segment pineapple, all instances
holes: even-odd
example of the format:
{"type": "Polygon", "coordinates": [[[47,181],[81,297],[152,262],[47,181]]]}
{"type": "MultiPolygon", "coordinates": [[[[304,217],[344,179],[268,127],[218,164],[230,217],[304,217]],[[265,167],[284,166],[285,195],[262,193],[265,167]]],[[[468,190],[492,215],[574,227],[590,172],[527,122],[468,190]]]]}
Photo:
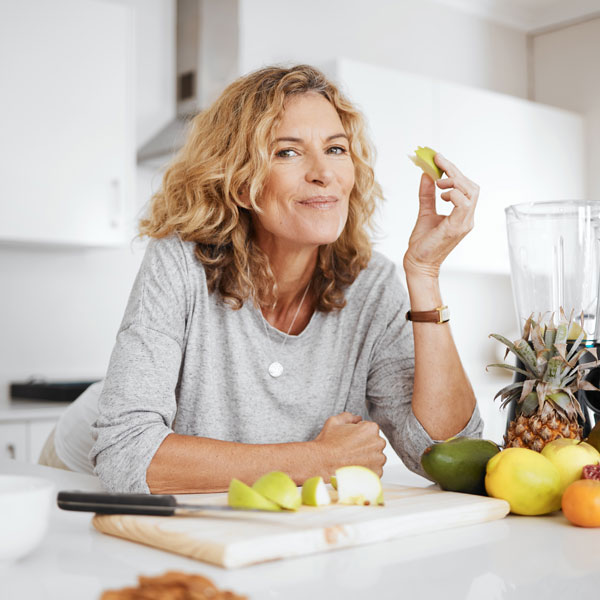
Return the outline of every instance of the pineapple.
{"type": "Polygon", "coordinates": [[[503,407],[516,400],[515,417],[510,423],[504,439],[505,447],[525,447],[539,452],[548,443],[559,437],[581,439],[582,432],[577,416],[584,417],[576,395],[577,390],[599,390],[585,378],[590,369],[599,365],[595,348],[578,349],[585,336],[582,316],[581,327],[566,317],[561,308],[558,325],[554,326],[554,317],[546,326],[541,316],[536,320],[531,315],[526,321],[521,339],[513,343],[499,334],[489,335],[507,346],[505,358],[511,350],[520,361],[521,367],[504,364],[492,364],[487,367],[499,367],[511,370],[525,378],[501,389],[494,398],[501,397],[503,407]],[[585,352],[589,352],[596,360],[578,365],[578,361],[585,352]],[[571,348],[567,351],[569,332],[579,333],[571,348]]]}

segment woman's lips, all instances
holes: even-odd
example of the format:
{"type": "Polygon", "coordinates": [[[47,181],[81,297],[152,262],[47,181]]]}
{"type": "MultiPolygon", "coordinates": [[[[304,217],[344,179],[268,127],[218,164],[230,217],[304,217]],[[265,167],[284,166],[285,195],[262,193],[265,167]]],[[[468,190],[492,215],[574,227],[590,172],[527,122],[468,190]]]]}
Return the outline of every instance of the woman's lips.
{"type": "Polygon", "coordinates": [[[313,197],[299,202],[299,204],[310,207],[323,209],[328,208],[334,205],[339,200],[335,197],[331,196],[319,196],[317,197],[313,197]]]}

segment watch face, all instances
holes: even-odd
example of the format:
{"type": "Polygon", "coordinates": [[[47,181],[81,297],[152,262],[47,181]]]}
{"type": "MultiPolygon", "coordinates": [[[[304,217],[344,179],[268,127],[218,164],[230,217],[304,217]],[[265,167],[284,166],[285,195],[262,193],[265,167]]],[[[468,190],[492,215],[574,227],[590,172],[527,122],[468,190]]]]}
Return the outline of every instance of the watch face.
{"type": "Polygon", "coordinates": [[[449,307],[444,307],[439,311],[440,313],[440,321],[443,322],[449,321],[450,316],[450,312],[448,308],[449,307]]]}

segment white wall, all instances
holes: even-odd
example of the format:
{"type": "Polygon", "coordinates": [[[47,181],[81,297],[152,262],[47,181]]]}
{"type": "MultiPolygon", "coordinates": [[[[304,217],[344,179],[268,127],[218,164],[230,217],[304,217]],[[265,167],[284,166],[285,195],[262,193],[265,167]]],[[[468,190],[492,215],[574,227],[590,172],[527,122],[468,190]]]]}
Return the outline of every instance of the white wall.
{"type": "MultiPolygon", "coordinates": [[[[143,244],[137,243],[123,249],[82,250],[46,248],[0,247],[0,399],[7,396],[9,381],[35,376],[53,379],[99,378],[103,376],[130,289],[142,255],[143,244]]],[[[174,33],[175,29],[175,0],[105,0],[125,3],[134,7],[136,16],[136,80],[135,85],[136,141],[138,147],[158,130],[175,114],[174,80],[175,72],[174,33]]],[[[138,211],[160,183],[160,179],[151,171],[138,169],[136,183],[136,204],[138,211]]]]}
{"type": "Polygon", "coordinates": [[[597,175],[600,170],[600,75],[597,63],[600,52],[600,17],[588,21],[551,32],[534,36],[533,41],[533,87],[535,100],[583,113],[586,118],[588,161],[587,168],[588,176],[587,189],[588,199],[600,200],[600,180],[597,175]]]}
{"type": "MultiPolygon", "coordinates": [[[[425,0],[414,1],[312,0],[296,3],[273,0],[241,0],[240,59],[243,71],[276,61],[325,63],[338,55],[526,98],[527,94],[527,58],[525,34],[425,0]]],[[[8,381],[35,375],[55,378],[102,377],[127,298],[141,255],[141,248],[115,250],[68,250],[0,247],[0,268],[2,291],[0,298],[0,393],[6,393],[8,381]]],[[[169,120],[175,111],[174,100],[174,0],[104,0],[126,2],[136,9],[137,28],[136,133],[138,147],[169,120]]],[[[490,322],[497,323],[497,331],[506,333],[514,319],[508,276],[444,272],[442,278],[444,296],[452,308],[455,337],[474,382],[487,375],[470,371],[469,358],[482,352],[495,352],[487,338],[490,322]]],[[[141,207],[161,181],[153,172],[138,168],[137,206],[141,207]]],[[[497,383],[487,379],[476,388],[498,388],[497,383]]]]}
{"type": "Polygon", "coordinates": [[[526,98],[527,94],[527,47],[524,33],[427,0],[304,0],[300,2],[283,2],[279,0],[240,0],[240,63],[243,72],[267,64],[281,62],[304,62],[318,64],[339,56],[403,70],[526,98]]]}

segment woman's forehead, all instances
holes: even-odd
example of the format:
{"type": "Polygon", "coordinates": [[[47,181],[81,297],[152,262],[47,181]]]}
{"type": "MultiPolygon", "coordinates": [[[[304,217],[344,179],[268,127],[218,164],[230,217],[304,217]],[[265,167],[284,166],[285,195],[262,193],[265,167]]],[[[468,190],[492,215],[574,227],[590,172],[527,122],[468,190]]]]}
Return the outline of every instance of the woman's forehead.
{"type": "Polygon", "coordinates": [[[332,103],[322,95],[316,92],[308,92],[300,94],[295,94],[288,97],[285,102],[283,112],[274,129],[275,137],[280,137],[288,134],[292,135],[294,131],[316,129],[332,129],[327,134],[328,136],[336,134],[345,134],[344,128],[338,112],[332,103]]]}

